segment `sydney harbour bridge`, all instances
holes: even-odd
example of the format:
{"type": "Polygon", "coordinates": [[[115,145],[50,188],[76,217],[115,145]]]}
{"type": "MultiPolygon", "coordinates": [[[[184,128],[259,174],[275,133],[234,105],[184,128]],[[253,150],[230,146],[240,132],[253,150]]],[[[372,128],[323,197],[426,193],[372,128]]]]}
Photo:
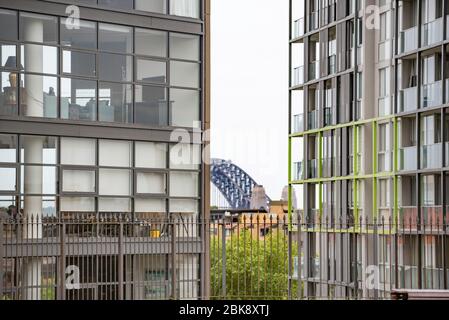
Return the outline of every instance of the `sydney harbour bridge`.
{"type": "MultiPolygon", "coordinates": [[[[211,163],[211,205],[217,208],[242,209],[251,209],[251,199],[253,194],[253,190],[259,185],[249,174],[232,162],[214,158],[211,163]]],[[[270,200],[269,196],[265,196],[265,202],[268,204],[270,200]]]]}

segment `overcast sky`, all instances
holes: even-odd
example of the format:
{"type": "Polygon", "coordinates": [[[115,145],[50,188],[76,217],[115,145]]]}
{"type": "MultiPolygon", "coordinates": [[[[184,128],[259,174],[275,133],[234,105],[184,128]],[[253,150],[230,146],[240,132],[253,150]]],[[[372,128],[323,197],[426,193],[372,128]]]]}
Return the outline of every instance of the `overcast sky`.
{"type": "Polygon", "coordinates": [[[288,58],[288,1],[256,0],[212,0],[211,25],[212,47],[212,105],[211,156],[231,160],[251,175],[259,184],[263,184],[272,200],[280,199],[282,188],[288,184],[288,58]]]}

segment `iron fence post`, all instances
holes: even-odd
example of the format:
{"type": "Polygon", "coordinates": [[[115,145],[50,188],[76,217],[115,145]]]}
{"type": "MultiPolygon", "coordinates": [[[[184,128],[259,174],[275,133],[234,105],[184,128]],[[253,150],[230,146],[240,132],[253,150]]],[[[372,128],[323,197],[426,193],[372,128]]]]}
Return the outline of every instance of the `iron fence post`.
{"type": "Polygon", "coordinates": [[[172,237],[171,238],[171,262],[172,270],[171,283],[172,291],[171,296],[172,294],[172,299],[175,300],[177,299],[176,286],[176,276],[177,278],[176,271],[176,231],[175,224],[173,220],[171,220],[172,237]]]}
{"type": "Polygon", "coordinates": [[[60,221],[59,226],[60,224],[60,255],[59,268],[60,266],[59,275],[59,299],[61,300],[65,300],[65,265],[66,261],[65,254],[66,256],[65,249],[65,226],[64,221],[60,221]]]}
{"type": "Polygon", "coordinates": [[[3,268],[4,260],[3,262],[4,256],[3,249],[4,251],[3,244],[3,234],[4,226],[5,226],[4,222],[0,220],[0,300],[3,300],[3,286],[4,286],[3,282],[4,276],[3,277],[4,272],[3,268]]]}
{"type": "Polygon", "coordinates": [[[288,300],[292,300],[292,276],[293,278],[292,271],[292,234],[291,230],[288,230],[288,300]]]}
{"type": "Polygon", "coordinates": [[[225,221],[223,221],[222,228],[222,290],[223,298],[226,298],[227,292],[227,288],[226,281],[227,283],[226,272],[226,266],[227,262],[226,251],[226,236],[225,221]]]}
{"type": "Polygon", "coordinates": [[[124,230],[122,221],[119,224],[119,242],[118,253],[119,257],[118,264],[118,279],[119,285],[118,298],[119,300],[123,300],[123,288],[124,290],[123,283],[123,234],[124,230]]]}

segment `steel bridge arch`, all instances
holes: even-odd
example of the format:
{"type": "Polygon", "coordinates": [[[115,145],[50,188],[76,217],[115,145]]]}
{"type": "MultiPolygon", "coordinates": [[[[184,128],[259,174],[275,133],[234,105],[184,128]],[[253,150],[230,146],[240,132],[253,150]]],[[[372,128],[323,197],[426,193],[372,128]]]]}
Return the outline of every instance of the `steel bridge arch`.
{"type": "MultiPolygon", "coordinates": [[[[211,181],[221,193],[229,204],[232,209],[250,209],[251,198],[253,189],[258,185],[254,179],[242,169],[230,161],[215,158],[211,160],[211,181]]],[[[270,200],[267,195],[267,204],[270,200]]]]}

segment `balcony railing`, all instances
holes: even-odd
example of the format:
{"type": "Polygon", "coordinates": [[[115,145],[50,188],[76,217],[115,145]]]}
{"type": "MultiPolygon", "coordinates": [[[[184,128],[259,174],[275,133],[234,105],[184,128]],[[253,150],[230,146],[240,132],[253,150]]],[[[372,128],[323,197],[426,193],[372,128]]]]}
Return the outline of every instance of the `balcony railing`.
{"type": "Polygon", "coordinates": [[[336,108],[334,107],[330,107],[332,108],[324,108],[324,125],[326,126],[330,126],[335,124],[335,120],[336,108]]]}
{"type": "Polygon", "coordinates": [[[423,108],[429,107],[438,106],[442,104],[442,81],[436,81],[436,82],[424,85],[421,87],[422,93],[422,99],[421,104],[423,108]]]}
{"type": "Polygon", "coordinates": [[[390,96],[386,96],[378,99],[378,113],[380,117],[390,115],[391,113],[391,98],[390,96]]]}
{"type": "Polygon", "coordinates": [[[446,223],[446,219],[444,219],[443,214],[442,206],[432,205],[423,205],[420,210],[420,214],[418,217],[418,208],[414,206],[408,207],[401,207],[400,212],[399,221],[398,221],[400,228],[404,230],[417,231],[427,232],[440,231],[444,230],[444,227],[446,223]]]}
{"type": "Polygon", "coordinates": [[[418,27],[416,26],[409,29],[405,30],[400,33],[400,53],[404,53],[412,51],[417,49],[418,47],[418,27]]]}
{"type": "Polygon", "coordinates": [[[425,46],[431,45],[442,41],[443,39],[443,18],[439,18],[439,19],[433,21],[422,25],[422,45],[425,46]]]}
{"type": "Polygon", "coordinates": [[[380,172],[384,172],[391,171],[392,167],[392,155],[391,151],[383,151],[378,153],[378,171],[380,172]]]}
{"type": "Polygon", "coordinates": [[[408,112],[412,111],[417,110],[418,106],[418,88],[416,87],[409,87],[411,88],[406,88],[400,91],[399,100],[399,104],[400,112],[408,112]]]}
{"type": "Polygon", "coordinates": [[[319,65],[320,61],[319,60],[309,63],[309,67],[308,80],[310,81],[315,80],[319,78],[320,69],[319,65]]]}
{"type": "Polygon", "coordinates": [[[417,148],[416,146],[412,146],[410,147],[404,147],[399,150],[399,170],[404,171],[412,171],[417,169],[417,148]]]}
{"type": "Polygon", "coordinates": [[[318,29],[319,25],[319,14],[317,10],[316,12],[312,12],[309,16],[309,31],[314,31],[312,30],[318,29]]]}
{"type": "Polygon", "coordinates": [[[332,177],[335,160],[334,158],[325,158],[323,159],[322,160],[322,169],[323,177],[332,177]]]}
{"type": "Polygon", "coordinates": [[[303,180],[304,176],[303,167],[303,162],[301,161],[299,162],[297,162],[293,163],[293,180],[297,181],[302,180],[303,180]]]}
{"type": "Polygon", "coordinates": [[[336,60],[337,62],[337,57],[335,54],[328,57],[328,74],[332,74],[336,73],[337,69],[336,60]]]}
{"type": "Polygon", "coordinates": [[[317,112],[315,109],[314,111],[310,111],[308,114],[308,130],[313,130],[318,128],[317,117],[317,112]]]}
{"type": "Polygon", "coordinates": [[[299,18],[293,22],[293,38],[297,38],[303,36],[304,34],[304,18],[299,18]]]}
{"type": "Polygon", "coordinates": [[[304,66],[298,66],[300,67],[295,67],[293,70],[293,81],[292,86],[295,86],[300,85],[304,83],[304,66]]]}
{"type": "Polygon", "coordinates": [[[421,155],[420,159],[421,163],[421,169],[425,169],[440,168],[442,165],[442,144],[440,143],[435,143],[437,144],[423,145],[421,148],[421,155]]]}
{"type": "Polygon", "coordinates": [[[302,114],[298,114],[293,116],[293,133],[297,133],[305,131],[304,130],[304,115],[302,114]]]}
{"type": "Polygon", "coordinates": [[[318,168],[317,163],[318,163],[316,159],[311,159],[313,160],[308,160],[308,177],[309,179],[313,179],[318,178],[318,168]]]}

